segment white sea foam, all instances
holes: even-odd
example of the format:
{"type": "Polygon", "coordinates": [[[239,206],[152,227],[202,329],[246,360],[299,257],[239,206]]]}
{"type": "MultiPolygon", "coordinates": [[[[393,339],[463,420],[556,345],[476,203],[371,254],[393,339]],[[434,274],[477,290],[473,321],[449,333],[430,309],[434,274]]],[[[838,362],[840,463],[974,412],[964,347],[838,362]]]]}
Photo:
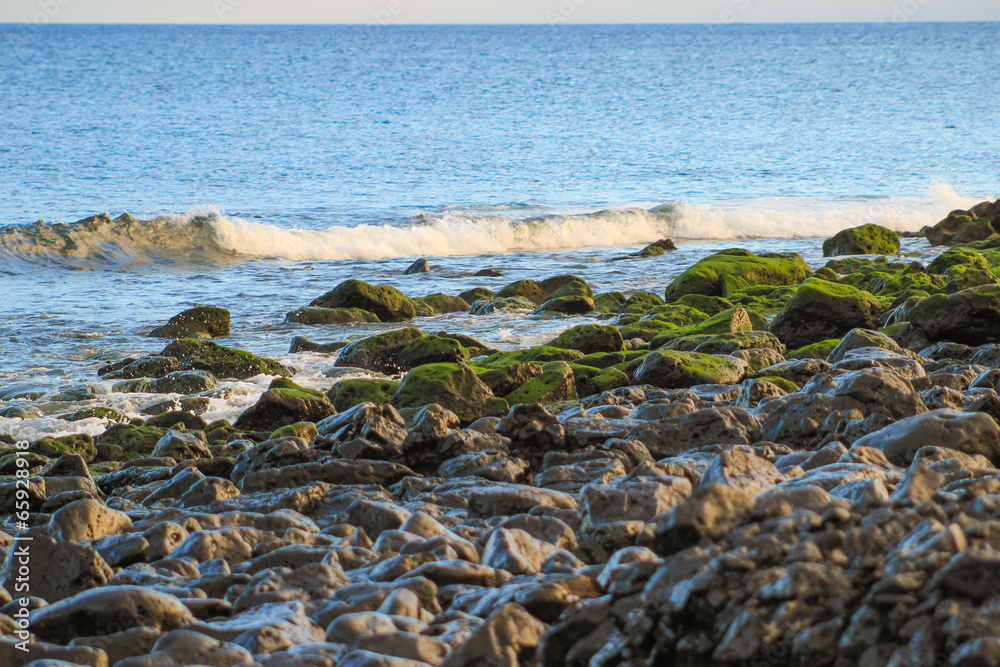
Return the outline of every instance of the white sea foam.
{"type": "Polygon", "coordinates": [[[948,185],[937,185],[921,198],[850,199],[834,200],[790,198],[702,204],[683,202],[611,208],[594,212],[574,211],[525,218],[524,206],[467,207],[418,215],[405,223],[345,225],[316,229],[296,229],[224,215],[213,209],[197,209],[186,214],[143,221],[124,216],[113,220],[105,217],[87,223],[39,225],[0,229],[0,254],[29,263],[39,262],[98,268],[104,265],[167,263],[216,264],[247,258],[274,258],[296,261],[495,254],[514,252],[639,245],[667,237],[677,240],[708,240],[827,237],[843,229],[872,222],[897,231],[915,231],[941,220],[950,210],[969,207],[984,198],[961,195],[948,185]]]}

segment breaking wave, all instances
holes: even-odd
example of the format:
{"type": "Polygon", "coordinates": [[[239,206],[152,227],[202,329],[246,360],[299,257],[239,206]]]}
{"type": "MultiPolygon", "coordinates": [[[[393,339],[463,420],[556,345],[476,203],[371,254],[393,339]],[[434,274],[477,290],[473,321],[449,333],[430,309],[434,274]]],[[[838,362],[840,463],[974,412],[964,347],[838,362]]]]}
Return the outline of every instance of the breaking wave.
{"type": "Polygon", "coordinates": [[[716,204],[673,203],[527,217],[519,207],[462,209],[420,214],[402,224],[365,224],[314,229],[294,229],[223,215],[212,209],[182,215],[143,220],[124,214],[114,219],[104,214],[69,224],[44,222],[0,229],[0,265],[44,265],[86,269],[157,265],[214,265],[255,258],[274,258],[296,261],[491,254],[511,252],[636,245],[668,237],[681,240],[717,240],[751,238],[804,238],[829,236],[842,229],[872,222],[897,231],[916,231],[941,219],[952,209],[969,207],[980,199],[961,196],[947,186],[938,186],[922,199],[781,200],[775,199],[716,204]]]}

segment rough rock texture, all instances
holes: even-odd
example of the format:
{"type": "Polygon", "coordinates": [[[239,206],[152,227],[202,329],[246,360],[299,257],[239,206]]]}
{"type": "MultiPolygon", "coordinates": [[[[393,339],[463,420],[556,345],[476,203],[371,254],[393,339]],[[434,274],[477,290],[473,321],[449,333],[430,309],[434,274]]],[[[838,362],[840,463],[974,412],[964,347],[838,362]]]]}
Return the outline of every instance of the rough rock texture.
{"type": "Polygon", "coordinates": [[[798,348],[811,343],[839,337],[855,328],[873,329],[877,325],[881,308],[878,302],[870,293],[847,286],[812,277],[802,283],[784,308],[770,324],[769,331],[780,339],[790,349],[798,348]]]}
{"type": "Polygon", "coordinates": [[[931,342],[944,341],[960,343],[974,346],[1000,342],[1000,285],[985,285],[961,291],[951,295],[935,295],[918,302],[909,312],[910,323],[931,342]]]}
{"type": "Polygon", "coordinates": [[[207,306],[201,306],[186,310],[171,318],[166,324],[152,330],[148,335],[152,337],[177,339],[192,336],[196,336],[212,338],[217,337],[224,337],[230,335],[230,314],[228,310],[222,308],[207,306]]]}
{"type": "Polygon", "coordinates": [[[412,301],[397,289],[384,285],[374,286],[359,280],[348,280],[311,302],[309,307],[326,308],[355,308],[371,312],[382,322],[394,322],[407,320],[413,318],[416,312],[412,301]]]}
{"type": "Polygon", "coordinates": [[[867,224],[858,227],[842,230],[824,242],[822,248],[824,257],[847,255],[897,255],[900,249],[899,235],[893,231],[875,224],[867,224]]]}

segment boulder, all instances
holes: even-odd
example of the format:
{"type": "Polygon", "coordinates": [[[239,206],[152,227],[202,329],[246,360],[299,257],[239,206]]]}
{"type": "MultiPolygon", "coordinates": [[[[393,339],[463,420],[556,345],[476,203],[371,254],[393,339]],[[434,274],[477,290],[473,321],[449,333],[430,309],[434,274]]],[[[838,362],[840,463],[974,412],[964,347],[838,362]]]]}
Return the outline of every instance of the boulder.
{"type": "Polygon", "coordinates": [[[383,322],[395,322],[407,320],[414,317],[416,310],[412,301],[397,289],[384,285],[374,286],[359,280],[349,280],[342,283],[329,292],[319,297],[309,304],[310,307],[329,308],[358,308],[373,313],[383,322]]]}
{"type": "Polygon", "coordinates": [[[152,458],[163,458],[168,457],[178,461],[193,459],[212,458],[211,451],[203,434],[199,431],[194,433],[171,429],[167,431],[157,443],[151,454],[152,458]]]}
{"type": "Polygon", "coordinates": [[[823,242],[823,253],[824,257],[847,255],[897,255],[900,249],[899,235],[893,231],[872,223],[857,227],[843,230],[823,242]]]}
{"type": "Polygon", "coordinates": [[[435,403],[459,416],[463,421],[472,421],[483,416],[496,415],[506,411],[507,403],[495,397],[489,387],[482,382],[475,371],[465,365],[441,363],[423,365],[411,371],[402,382],[391,402],[396,408],[413,408],[435,403]]]}
{"type": "Polygon", "coordinates": [[[648,384],[663,388],[684,388],[702,384],[738,384],[742,379],[746,368],[744,364],[731,357],[723,357],[692,352],[668,351],[652,351],[643,360],[635,374],[634,381],[639,384],[648,384]]]}
{"type": "Polygon", "coordinates": [[[381,321],[374,313],[358,308],[335,308],[303,307],[287,313],[285,318],[287,322],[308,325],[357,323],[377,323],[381,321]]]}
{"type": "Polygon", "coordinates": [[[879,302],[870,293],[859,290],[853,287],[816,278],[810,278],[800,285],[784,308],[772,321],[769,330],[791,349],[799,348],[811,343],[839,337],[856,328],[873,329],[878,325],[881,308],[879,302]]]}
{"type": "Polygon", "coordinates": [[[757,255],[743,249],[731,249],[719,252],[701,260],[686,270],[666,288],[665,298],[667,302],[674,302],[686,295],[693,294],[721,297],[751,285],[794,285],[799,283],[813,272],[799,255],[773,253],[757,255]]]}
{"type": "Polygon", "coordinates": [[[166,324],[152,330],[147,336],[152,337],[178,339],[192,336],[213,338],[218,337],[224,337],[230,335],[230,312],[222,308],[207,306],[202,306],[186,310],[170,319],[166,324]]]}
{"type": "Polygon", "coordinates": [[[256,403],[241,414],[234,424],[235,428],[243,430],[257,430],[272,431],[280,427],[300,422],[318,422],[336,412],[334,406],[322,392],[302,387],[285,378],[277,378],[271,382],[268,390],[262,394],[256,403]]]}
{"type": "MultiPolygon", "coordinates": [[[[90,589],[105,586],[114,573],[98,552],[88,545],[58,540],[42,534],[32,532],[30,546],[30,565],[27,576],[27,584],[32,596],[42,598],[51,604],[90,589]]],[[[0,571],[0,584],[12,594],[21,594],[25,589],[16,587],[24,580],[17,548],[10,548],[0,571]]]]}
{"type": "Polygon", "coordinates": [[[449,296],[442,293],[435,293],[415,300],[429,309],[435,314],[440,314],[462,312],[468,312],[470,309],[470,304],[459,296],[449,296]]]}
{"type": "Polygon", "coordinates": [[[153,628],[163,631],[169,631],[196,620],[194,616],[176,597],[143,587],[127,586],[109,586],[83,592],[32,612],[30,616],[32,631],[43,639],[65,644],[78,637],[92,637],[106,635],[137,627],[153,628]]]}
{"type": "Polygon", "coordinates": [[[362,403],[368,402],[378,405],[388,404],[398,390],[401,383],[397,381],[366,378],[353,378],[338,382],[326,394],[337,412],[343,412],[362,403]]]}
{"type": "Polygon", "coordinates": [[[564,361],[552,361],[541,366],[541,373],[528,380],[504,397],[509,405],[522,404],[541,404],[545,405],[556,402],[576,399],[577,395],[573,371],[569,364],[564,361]]]}
{"type": "Polygon", "coordinates": [[[1000,285],[985,285],[960,291],[950,295],[937,294],[922,300],[909,310],[909,319],[914,328],[932,342],[945,341],[975,346],[992,343],[1000,343],[1000,285]]]}
{"type": "Polygon", "coordinates": [[[528,664],[538,645],[546,626],[531,615],[522,607],[514,603],[506,603],[494,610],[479,627],[475,630],[440,663],[440,667],[516,667],[523,664],[528,664]]]}
{"type": "Polygon", "coordinates": [[[615,327],[595,325],[579,325],[565,331],[547,345],[558,348],[578,350],[586,354],[601,352],[617,352],[623,350],[623,342],[621,333],[615,327]]]}
{"type": "Polygon", "coordinates": [[[399,359],[400,354],[410,343],[423,336],[422,332],[415,328],[405,328],[378,334],[361,339],[349,345],[341,350],[335,363],[335,367],[355,367],[388,374],[395,374],[404,369],[399,359]]]}
{"type": "Polygon", "coordinates": [[[422,258],[414,261],[403,273],[403,275],[409,275],[421,273],[427,273],[431,271],[428,259],[422,258]]]}
{"type": "Polygon", "coordinates": [[[985,413],[966,413],[948,409],[939,409],[916,415],[889,425],[856,441],[851,449],[869,447],[882,451],[891,463],[905,467],[912,462],[918,450],[924,447],[937,447],[954,450],[971,455],[980,454],[987,457],[995,466],[1000,465],[1000,427],[994,419],[985,413]]]}
{"type": "Polygon", "coordinates": [[[547,295],[546,299],[535,309],[534,313],[560,313],[568,315],[581,315],[589,312],[594,309],[593,291],[587,283],[579,279],[572,279],[547,295]]]}
{"type": "Polygon", "coordinates": [[[983,202],[967,210],[959,210],[953,211],[944,219],[926,231],[926,237],[932,245],[952,245],[986,239],[1000,232],[1000,200],[993,202],[983,202]]]}
{"type": "Polygon", "coordinates": [[[49,535],[61,541],[78,542],[96,539],[107,536],[130,532],[132,528],[132,521],[126,513],[108,507],[99,501],[87,498],[75,501],[64,506],[53,514],[47,528],[49,535]]]}
{"type": "Polygon", "coordinates": [[[226,378],[245,379],[261,374],[283,376],[291,376],[295,370],[270,359],[263,358],[248,352],[218,345],[214,342],[185,338],[171,343],[160,352],[160,356],[173,357],[178,359],[182,370],[195,370],[208,371],[217,377],[226,378]]]}
{"type": "Polygon", "coordinates": [[[458,340],[434,335],[426,335],[415,339],[399,352],[397,356],[397,364],[404,369],[411,369],[425,364],[436,363],[461,363],[469,359],[470,354],[458,340]]]}

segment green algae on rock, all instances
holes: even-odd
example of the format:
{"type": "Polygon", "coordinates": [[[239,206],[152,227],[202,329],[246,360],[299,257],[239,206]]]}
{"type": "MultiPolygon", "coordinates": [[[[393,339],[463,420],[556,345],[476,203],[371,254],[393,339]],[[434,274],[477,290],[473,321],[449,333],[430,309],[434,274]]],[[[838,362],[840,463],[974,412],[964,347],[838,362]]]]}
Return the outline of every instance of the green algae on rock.
{"type": "Polygon", "coordinates": [[[746,367],[735,359],[694,352],[664,351],[653,351],[645,357],[635,373],[634,381],[638,384],[647,384],[666,389],[683,388],[704,384],[737,384],[743,377],[746,367]]]}
{"type": "Polygon", "coordinates": [[[822,248],[824,257],[848,255],[895,255],[899,253],[900,247],[899,235],[895,232],[879,225],[870,223],[861,226],[842,230],[824,242],[822,248]]]}
{"type": "Polygon", "coordinates": [[[752,330],[753,326],[747,311],[741,307],[736,307],[721,312],[701,322],[663,332],[653,338],[650,342],[651,349],[659,348],[671,340],[681,337],[726,334],[752,330]]]}
{"type": "Polygon", "coordinates": [[[310,325],[356,323],[380,323],[379,318],[374,313],[358,308],[335,308],[303,307],[286,314],[286,322],[310,325]]]}
{"type": "Polygon", "coordinates": [[[776,286],[797,284],[813,273],[801,256],[793,253],[771,253],[755,255],[749,251],[740,249],[730,249],[716,253],[697,262],[672,281],[665,291],[665,301],[673,302],[688,294],[699,294],[709,296],[726,297],[733,292],[751,285],[772,285],[776,286]]]}
{"type": "Polygon", "coordinates": [[[552,347],[575,350],[588,354],[596,352],[617,352],[623,350],[623,340],[622,335],[616,327],[586,324],[573,327],[563,332],[556,338],[547,344],[552,347]]]}
{"type": "Polygon", "coordinates": [[[168,338],[176,339],[193,336],[216,337],[224,337],[230,335],[230,312],[222,308],[210,306],[200,306],[186,310],[171,318],[167,323],[152,330],[148,335],[149,337],[168,338]]]}
{"type": "Polygon", "coordinates": [[[769,330],[790,348],[795,349],[813,343],[841,336],[854,328],[872,329],[878,326],[881,309],[879,302],[873,295],[850,286],[811,277],[802,283],[784,308],[771,323],[769,330]]]}
{"type": "Polygon", "coordinates": [[[369,378],[353,378],[339,381],[326,394],[336,410],[341,413],[359,404],[369,402],[379,406],[389,403],[399,388],[401,381],[384,380],[369,378]]]}
{"type": "Polygon", "coordinates": [[[397,289],[386,285],[371,285],[361,280],[349,280],[342,283],[329,292],[319,297],[309,304],[310,307],[329,308],[356,308],[372,312],[383,322],[397,322],[411,319],[415,316],[416,310],[412,301],[397,289]]]}
{"type": "Polygon", "coordinates": [[[292,375],[294,370],[276,361],[258,356],[248,352],[219,345],[213,342],[187,338],[172,342],[160,352],[160,356],[175,357],[180,362],[182,370],[198,370],[207,371],[220,378],[246,379],[260,374],[286,376],[292,375]]]}
{"type": "Polygon", "coordinates": [[[462,421],[470,422],[481,417],[497,415],[507,410],[507,403],[501,399],[497,399],[487,385],[480,380],[477,373],[466,365],[450,363],[440,363],[421,366],[409,372],[399,387],[391,402],[396,408],[415,408],[430,404],[436,404],[456,414],[462,421]]]}
{"type": "Polygon", "coordinates": [[[234,428],[249,430],[265,430],[272,431],[280,427],[302,421],[317,422],[336,413],[335,409],[325,394],[319,391],[305,388],[285,378],[276,378],[253,406],[244,411],[234,424],[234,428]]]}
{"type": "Polygon", "coordinates": [[[420,330],[410,327],[386,332],[367,337],[354,342],[341,350],[334,365],[336,367],[350,367],[361,368],[394,375],[404,369],[399,359],[400,353],[411,343],[424,335],[420,330]]]}
{"type": "Polygon", "coordinates": [[[945,219],[925,231],[926,238],[933,245],[952,245],[988,239],[996,234],[1000,234],[1000,199],[994,202],[984,201],[968,210],[959,210],[951,212],[945,219]]]}
{"type": "Polygon", "coordinates": [[[512,392],[504,397],[510,405],[521,404],[547,404],[576,399],[577,395],[573,371],[569,364],[564,361],[552,361],[543,365],[540,374],[529,380],[512,392]]]}
{"type": "Polygon", "coordinates": [[[932,342],[941,341],[955,342],[973,346],[991,343],[1000,343],[1000,285],[986,285],[968,289],[949,295],[933,295],[916,303],[909,311],[909,322],[932,342]]]}

